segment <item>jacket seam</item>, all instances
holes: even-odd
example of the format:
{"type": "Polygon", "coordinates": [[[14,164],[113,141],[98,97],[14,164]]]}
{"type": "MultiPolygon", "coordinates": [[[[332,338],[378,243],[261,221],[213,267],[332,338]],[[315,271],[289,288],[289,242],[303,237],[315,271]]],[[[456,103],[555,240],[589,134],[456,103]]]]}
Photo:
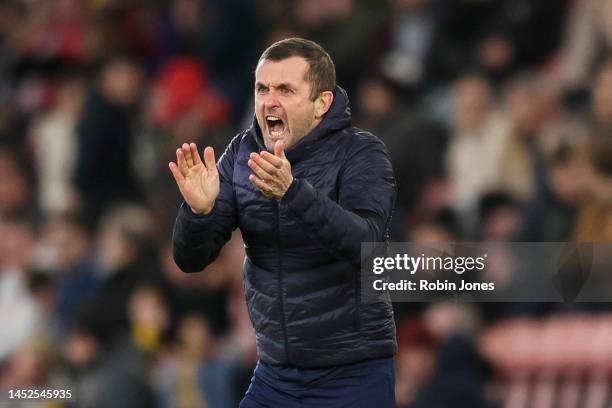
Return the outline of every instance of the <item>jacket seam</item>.
{"type": "Polygon", "coordinates": [[[282,258],[283,254],[281,236],[281,207],[279,201],[275,201],[274,203],[277,213],[277,238],[278,246],[277,244],[278,254],[278,297],[280,320],[285,352],[285,357],[288,365],[291,365],[291,363],[287,330],[285,318],[284,304],[283,283],[283,277],[282,258]]]}

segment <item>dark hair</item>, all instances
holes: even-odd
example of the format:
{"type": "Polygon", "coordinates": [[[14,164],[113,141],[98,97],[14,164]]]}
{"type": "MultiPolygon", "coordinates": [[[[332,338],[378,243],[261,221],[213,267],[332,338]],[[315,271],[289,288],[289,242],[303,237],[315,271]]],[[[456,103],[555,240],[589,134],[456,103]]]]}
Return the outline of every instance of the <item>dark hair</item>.
{"type": "Polygon", "coordinates": [[[304,58],[309,63],[309,68],[305,79],[312,84],[310,97],[313,100],[324,91],[333,91],[336,84],[336,74],[334,64],[329,54],[318,44],[312,41],[300,38],[288,38],[274,43],[263,52],[259,60],[260,62],[264,60],[279,61],[296,56],[304,58]]]}
{"type": "Polygon", "coordinates": [[[508,193],[504,191],[490,191],[481,196],[478,203],[478,210],[481,221],[487,218],[496,211],[503,208],[518,210],[519,208],[519,203],[508,193]]]}

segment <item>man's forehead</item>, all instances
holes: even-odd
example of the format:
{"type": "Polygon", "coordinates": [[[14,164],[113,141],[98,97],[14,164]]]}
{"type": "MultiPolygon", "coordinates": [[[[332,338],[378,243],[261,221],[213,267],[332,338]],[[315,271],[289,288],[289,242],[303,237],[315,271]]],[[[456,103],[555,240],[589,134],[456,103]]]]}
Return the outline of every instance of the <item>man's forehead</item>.
{"type": "Polygon", "coordinates": [[[277,61],[271,60],[261,60],[258,65],[255,72],[255,77],[256,81],[264,84],[273,86],[282,83],[289,83],[298,84],[302,82],[306,82],[306,78],[309,68],[308,62],[304,58],[296,56],[277,61]]]}

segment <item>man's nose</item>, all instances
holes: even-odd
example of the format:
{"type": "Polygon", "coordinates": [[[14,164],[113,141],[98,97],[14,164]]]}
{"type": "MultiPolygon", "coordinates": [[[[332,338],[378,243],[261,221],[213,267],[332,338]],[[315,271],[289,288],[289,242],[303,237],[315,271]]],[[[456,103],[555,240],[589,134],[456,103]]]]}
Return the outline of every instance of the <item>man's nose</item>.
{"type": "Polygon", "coordinates": [[[275,93],[276,92],[270,92],[266,95],[264,103],[267,109],[271,109],[279,107],[280,105],[279,101],[275,93]]]}

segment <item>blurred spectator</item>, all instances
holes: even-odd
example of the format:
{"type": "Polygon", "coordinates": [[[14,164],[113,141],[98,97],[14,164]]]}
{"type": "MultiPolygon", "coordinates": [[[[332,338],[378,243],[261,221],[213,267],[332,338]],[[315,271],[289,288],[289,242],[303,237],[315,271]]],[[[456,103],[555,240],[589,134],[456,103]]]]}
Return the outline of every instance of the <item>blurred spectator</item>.
{"type": "Polygon", "coordinates": [[[0,219],[0,234],[3,238],[0,242],[0,327],[11,328],[2,331],[0,338],[0,361],[5,359],[23,343],[34,336],[38,329],[44,327],[43,316],[42,312],[34,297],[28,287],[29,273],[31,268],[36,236],[31,222],[22,218],[0,219]]]}
{"type": "Polygon", "coordinates": [[[213,333],[217,335],[225,334],[228,329],[228,294],[225,286],[222,286],[223,282],[219,282],[219,278],[223,279],[226,274],[225,270],[216,268],[216,266],[208,268],[205,274],[186,274],[177,267],[173,260],[169,243],[163,250],[162,265],[164,273],[169,285],[169,299],[175,316],[180,317],[189,314],[199,314],[207,320],[213,333]]]}
{"type": "Polygon", "coordinates": [[[102,285],[93,298],[89,299],[81,309],[81,318],[85,319],[101,333],[100,340],[107,342],[113,342],[117,335],[125,332],[128,328],[127,304],[130,296],[137,287],[144,283],[153,283],[163,285],[156,257],[152,250],[154,242],[151,236],[152,222],[149,212],[144,208],[126,205],[115,208],[106,213],[101,221],[101,227],[97,239],[97,260],[103,276],[103,281],[102,285]]]}
{"type": "Polygon", "coordinates": [[[431,0],[394,0],[391,27],[391,48],[386,52],[381,61],[381,70],[385,76],[407,87],[417,88],[425,78],[428,59],[434,31],[436,27],[436,17],[431,0]]]}
{"type": "Polygon", "coordinates": [[[571,2],[572,7],[565,31],[564,43],[561,51],[560,66],[560,85],[569,90],[578,90],[588,88],[592,73],[597,63],[612,50],[612,28],[610,24],[612,17],[612,3],[607,0],[580,0],[571,2]]]}
{"type": "Polygon", "coordinates": [[[139,163],[139,173],[145,179],[147,200],[159,221],[157,226],[160,234],[169,234],[177,208],[181,201],[174,182],[168,175],[167,164],[175,155],[175,148],[185,142],[196,142],[200,146],[204,144],[212,146],[216,152],[223,152],[232,136],[226,127],[230,112],[229,102],[212,86],[209,69],[197,59],[190,57],[178,57],[170,60],[162,67],[154,81],[152,90],[150,112],[155,126],[152,132],[142,134],[138,140],[140,152],[148,154],[148,163],[139,163]]]}
{"type": "Polygon", "coordinates": [[[242,111],[248,104],[252,86],[251,77],[253,66],[249,66],[249,61],[256,61],[258,47],[264,35],[261,29],[257,7],[269,8],[269,4],[243,0],[220,1],[206,0],[176,0],[168,3],[168,7],[161,31],[163,35],[162,48],[167,57],[179,55],[196,57],[207,65],[222,92],[229,100],[233,109],[232,113],[234,117],[240,117],[242,111]]]}
{"type": "Polygon", "coordinates": [[[476,348],[475,339],[480,325],[479,316],[475,309],[465,305],[445,303],[431,305],[425,312],[424,317],[425,326],[440,345],[435,369],[429,382],[422,387],[413,406],[418,408],[436,406],[477,407],[488,407],[484,394],[485,379],[488,375],[488,368],[482,359],[476,348]]]}
{"type": "Polygon", "coordinates": [[[127,312],[130,323],[131,340],[136,348],[144,353],[153,353],[159,349],[165,331],[169,328],[170,320],[170,313],[166,300],[158,287],[148,284],[143,284],[134,289],[129,298],[127,305],[127,312]]]}
{"type": "Polygon", "coordinates": [[[207,324],[200,316],[186,316],[180,320],[178,331],[176,349],[174,353],[161,361],[157,375],[162,394],[162,407],[202,407],[206,406],[224,408],[235,407],[237,403],[236,394],[232,384],[238,368],[238,362],[232,359],[223,359],[218,357],[218,350],[207,324]]]}
{"type": "Polygon", "coordinates": [[[33,68],[58,64],[65,69],[72,65],[85,62],[92,58],[98,47],[96,27],[89,18],[89,7],[83,2],[76,0],[61,0],[55,1],[42,0],[33,2],[20,2],[24,13],[23,18],[11,37],[12,47],[24,64],[31,64],[33,68]]]}
{"type": "Polygon", "coordinates": [[[453,91],[454,104],[453,129],[453,134],[448,148],[447,169],[453,187],[454,201],[457,208],[464,214],[474,210],[475,205],[480,195],[486,191],[501,187],[504,174],[501,162],[508,144],[508,124],[506,118],[500,116],[488,81],[480,75],[468,74],[456,82],[453,91]],[[478,166],[473,165],[478,162],[478,166]]]}
{"type": "Polygon", "coordinates": [[[106,43],[104,53],[105,54],[121,51],[125,52],[141,61],[147,70],[152,69],[160,62],[158,58],[163,57],[162,25],[163,13],[158,2],[132,1],[100,1],[96,6],[96,16],[104,29],[106,43]]]}
{"type": "Polygon", "coordinates": [[[18,154],[12,149],[0,146],[0,180],[3,180],[0,184],[0,217],[28,216],[33,219],[38,216],[38,209],[33,199],[34,189],[30,170],[24,157],[18,154]]]}
{"type": "Polygon", "coordinates": [[[462,72],[472,67],[476,67],[486,72],[494,82],[502,81],[517,70],[545,62],[559,43],[566,9],[566,2],[553,0],[536,1],[532,0],[472,1],[463,0],[451,2],[436,2],[437,29],[434,36],[428,72],[432,82],[439,83],[454,80],[458,72],[462,72]]]}
{"type": "Polygon", "coordinates": [[[72,182],[72,176],[76,159],[76,148],[77,143],[75,131],[77,120],[81,110],[82,86],[80,82],[67,80],[59,86],[55,105],[51,111],[43,117],[32,129],[32,142],[36,158],[38,180],[40,181],[39,203],[42,210],[48,213],[66,211],[77,206],[77,199],[72,182]]]}
{"type": "Polygon", "coordinates": [[[581,208],[578,218],[574,237],[578,242],[593,241],[609,241],[612,236],[612,230],[606,221],[612,197],[612,190],[611,186],[612,180],[612,144],[610,134],[612,127],[612,93],[609,88],[612,84],[612,59],[608,58],[600,67],[592,84],[592,121],[588,140],[586,161],[583,173],[583,181],[586,197],[581,208]]]}
{"type": "Polygon", "coordinates": [[[142,89],[142,73],[137,63],[123,55],[109,59],[104,64],[100,72],[99,86],[91,90],[87,98],[83,113],[77,127],[78,143],[75,170],[75,185],[80,195],[84,206],[93,223],[97,221],[104,209],[117,201],[141,198],[140,188],[133,166],[133,108],[140,98],[142,89]]]}
{"type": "Polygon", "coordinates": [[[319,0],[299,0],[290,3],[296,30],[299,35],[312,40],[320,44],[328,51],[334,62],[338,78],[341,78],[340,84],[350,95],[356,87],[358,79],[363,75],[378,67],[375,63],[382,52],[379,40],[385,23],[386,4],[382,2],[371,2],[360,0],[339,0],[330,2],[319,0]]]}
{"type": "Polygon", "coordinates": [[[421,388],[431,377],[434,368],[436,347],[434,339],[420,320],[407,320],[398,325],[398,344],[399,350],[396,359],[397,370],[396,383],[396,400],[397,406],[402,408],[412,406],[418,392],[421,388]]]}
{"type": "Polygon", "coordinates": [[[564,241],[570,239],[573,231],[577,208],[583,203],[587,194],[590,176],[586,148],[586,132],[582,126],[574,124],[568,124],[558,128],[552,138],[556,140],[549,149],[545,161],[545,174],[538,184],[534,198],[526,205],[523,238],[529,241],[543,241],[547,242],[564,241]]]}
{"type": "Polygon", "coordinates": [[[517,240],[523,224],[521,207],[512,197],[502,191],[497,193],[488,193],[482,196],[479,205],[479,220],[480,232],[478,239],[482,241],[507,241],[511,242],[517,240]]]}
{"type": "Polygon", "coordinates": [[[170,6],[170,12],[168,15],[166,39],[168,42],[166,46],[170,52],[196,53],[200,44],[199,37],[205,29],[211,30],[210,21],[216,17],[209,12],[212,10],[205,10],[211,5],[206,2],[189,0],[179,0],[174,2],[170,6]]]}
{"type": "Polygon", "coordinates": [[[226,120],[228,113],[228,107],[225,100],[212,86],[210,82],[210,77],[207,67],[194,58],[183,57],[169,60],[158,75],[155,85],[154,119],[162,127],[174,126],[179,136],[174,142],[179,143],[197,139],[205,130],[214,128],[226,120]],[[192,125],[182,123],[190,120],[198,120],[192,125]]]}
{"type": "Polygon", "coordinates": [[[587,198],[580,210],[576,226],[574,239],[579,242],[608,242],[612,240],[612,225],[610,221],[612,216],[612,139],[609,134],[596,135],[591,138],[589,149],[590,166],[587,170],[587,198]]]}
{"type": "Polygon", "coordinates": [[[52,344],[43,336],[35,338],[31,338],[20,344],[18,349],[9,359],[3,371],[0,372],[0,385],[3,389],[32,388],[46,388],[50,383],[50,379],[56,358],[55,351],[52,344]]]}
{"type": "Polygon", "coordinates": [[[78,214],[70,213],[50,214],[43,227],[37,253],[37,258],[38,267],[54,274],[57,291],[57,304],[55,312],[62,332],[70,327],[81,306],[98,291],[102,283],[101,271],[94,259],[92,237],[83,220],[78,214]]]}
{"type": "Polygon", "coordinates": [[[428,183],[443,177],[444,172],[443,163],[443,158],[448,136],[443,126],[430,119],[415,107],[408,104],[402,100],[397,88],[381,77],[366,77],[361,83],[358,92],[356,125],[378,136],[386,145],[391,156],[395,176],[400,182],[398,188],[397,206],[399,211],[412,211],[428,183]]]}
{"type": "Polygon", "coordinates": [[[24,16],[24,12],[20,5],[18,0],[0,1],[0,114],[2,117],[0,120],[0,141],[6,137],[6,133],[11,131],[7,118],[11,108],[13,95],[12,93],[14,84],[12,72],[14,68],[14,63],[10,47],[10,39],[18,28],[21,20],[24,16]]]}
{"type": "Polygon", "coordinates": [[[101,333],[83,321],[74,327],[68,337],[63,350],[67,361],[75,377],[71,388],[78,399],[79,406],[92,407],[105,407],[109,406],[124,407],[157,407],[151,388],[144,381],[146,371],[141,362],[142,355],[131,346],[125,345],[123,349],[109,349],[104,347],[100,337],[101,333]]]}
{"type": "Polygon", "coordinates": [[[539,183],[543,183],[544,171],[544,152],[549,144],[553,127],[559,119],[561,110],[558,96],[545,79],[532,73],[524,73],[518,75],[509,82],[507,92],[506,107],[510,124],[509,128],[508,145],[505,150],[501,165],[503,169],[503,176],[502,187],[515,198],[523,202],[532,198],[539,183]]]}

